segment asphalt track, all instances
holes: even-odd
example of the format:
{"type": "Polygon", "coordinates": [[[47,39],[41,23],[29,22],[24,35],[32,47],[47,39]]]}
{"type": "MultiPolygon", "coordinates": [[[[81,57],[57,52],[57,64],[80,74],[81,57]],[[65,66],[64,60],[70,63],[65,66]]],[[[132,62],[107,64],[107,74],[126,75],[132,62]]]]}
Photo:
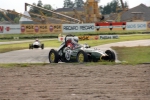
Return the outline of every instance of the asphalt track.
{"type": "MultiPolygon", "coordinates": [[[[44,50],[40,49],[36,49],[30,50],[32,49],[28,50],[30,49],[21,50],[13,51],[5,53],[0,53],[0,63],[49,63],[48,58],[48,54],[51,48],[54,48],[52,47],[50,48],[45,48],[44,50]]],[[[111,49],[112,46],[117,46],[121,47],[122,46],[130,47],[137,46],[150,46],[150,39],[146,40],[143,40],[129,41],[120,42],[107,44],[93,47],[94,48],[100,49],[103,50],[111,49]]],[[[57,49],[56,47],[55,49],[57,49]]]]}

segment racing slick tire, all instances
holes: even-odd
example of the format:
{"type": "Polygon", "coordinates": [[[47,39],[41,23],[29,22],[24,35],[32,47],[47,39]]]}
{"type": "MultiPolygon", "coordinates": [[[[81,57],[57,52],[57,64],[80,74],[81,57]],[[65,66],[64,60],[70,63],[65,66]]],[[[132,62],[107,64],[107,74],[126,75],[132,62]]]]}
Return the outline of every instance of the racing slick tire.
{"type": "Polygon", "coordinates": [[[29,49],[33,49],[33,45],[31,44],[29,44],[29,49]]]}
{"type": "Polygon", "coordinates": [[[49,57],[48,55],[49,61],[51,63],[58,63],[59,59],[59,56],[57,51],[53,49],[51,49],[49,53],[49,57]]]}
{"type": "Polygon", "coordinates": [[[44,49],[44,44],[41,44],[41,49],[44,49]]]}
{"type": "Polygon", "coordinates": [[[88,62],[88,57],[87,53],[82,50],[80,50],[77,55],[77,58],[76,59],[78,63],[81,63],[88,62]]]}
{"type": "Polygon", "coordinates": [[[116,58],[115,53],[111,50],[106,50],[105,52],[108,56],[108,60],[112,62],[114,62],[116,58]]]}

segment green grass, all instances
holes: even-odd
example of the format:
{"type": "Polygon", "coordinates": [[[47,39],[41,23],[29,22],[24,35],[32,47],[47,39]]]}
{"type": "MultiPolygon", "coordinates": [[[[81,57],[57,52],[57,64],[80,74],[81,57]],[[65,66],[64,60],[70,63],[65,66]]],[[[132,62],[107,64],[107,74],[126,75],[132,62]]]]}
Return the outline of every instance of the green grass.
{"type": "Polygon", "coordinates": [[[0,64],[0,67],[6,68],[19,67],[28,67],[41,66],[49,65],[50,64],[42,63],[19,63],[21,64],[17,63],[10,63],[8,64],[0,64]]]}
{"type": "Polygon", "coordinates": [[[139,46],[135,47],[111,47],[117,52],[118,60],[123,61],[124,61],[124,63],[134,64],[145,63],[150,63],[150,46],[139,46]]]}

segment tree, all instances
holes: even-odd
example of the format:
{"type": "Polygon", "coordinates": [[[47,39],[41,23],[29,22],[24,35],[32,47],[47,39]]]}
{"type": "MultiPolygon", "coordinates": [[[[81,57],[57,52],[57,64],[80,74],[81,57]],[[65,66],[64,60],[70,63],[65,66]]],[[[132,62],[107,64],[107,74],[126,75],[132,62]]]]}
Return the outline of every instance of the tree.
{"type": "MultiPolygon", "coordinates": [[[[122,9],[122,7],[120,3],[119,4],[119,0],[113,0],[109,3],[106,4],[108,5],[102,6],[101,5],[100,10],[102,14],[106,14],[115,13],[118,11],[115,9],[119,8],[122,9]]],[[[124,4],[125,7],[128,7],[128,3],[126,1],[124,4]]]]}
{"type": "MultiPolygon", "coordinates": [[[[45,4],[43,7],[48,10],[52,10],[52,6],[49,4],[45,4]]],[[[52,16],[52,13],[44,13],[44,15],[48,16],[52,16]]]]}
{"type": "Polygon", "coordinates": [[[19,23],[20,17],[16,17],[14,20],[15,23],[19,23]]]}
{"type": "Polygon", "coordinates": [[[128,3],[126,2],[128,1],[125,1],[124,5],[127,9],[129,7],[128,3]]]}
{"type": "Polygon", "coordinates": [[[64,7],[62,8],[73,8],[73,4],[74,5],[72,1],[70,0],[64,0],[64,7]]]}
{"type": "Polygon", "coordinates": [[[2,17],[0,21],[2,22],[5,21],[4,17],[3,19],[2,17]]]}
{"type": "Polygon", "coordinates": [[[49,4],[46,4],[43,6],[45,9],[52,10],[52,6],[49,4]]]}
{"type": "MultiPolygon", "coordinates": [[[[13,22],[15,18],[20,16],[16,14],[6,13],[6,17],[7,15],[13,22]]],[[[5,16],[4,18],[9,21],[5,16]]],[[[14,9],[13,11],[15,11],[14,9]]]]}
{"type": "Polygon", "coordinates": [[[37,4],[37,6],[42,7],[43,5],[42,1],[40,0],[39,0],[37,4]]]}
{"type": "Polygon", "coordinates": [[[74,7],[83,7],[84,5],[84,4],[83,0],[75,0],[74,7]]]}
{"type": "MultiPolygon", "coordinates": [[[[31,6],[29,12],[35,13],[39,13],[39,12],[36,7],[31,6]]],[[[31,4],[35,6],[36,6],[36,3],[31,4]]]]}

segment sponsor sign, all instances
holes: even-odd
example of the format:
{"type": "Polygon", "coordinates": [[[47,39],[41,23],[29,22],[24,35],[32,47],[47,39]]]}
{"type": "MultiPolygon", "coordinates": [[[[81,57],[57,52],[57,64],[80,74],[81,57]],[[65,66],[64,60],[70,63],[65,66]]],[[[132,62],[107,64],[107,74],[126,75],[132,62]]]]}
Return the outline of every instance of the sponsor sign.
{"type": "Polygon", "coordinates": [[[21,25],[21,33],[25,33],[30,34],[31,33],[35,33],[36,28],[35,30],[36,26],[35,28],[33,24],[23,24],[25,25],[21,25]]]}
{"type": "Polygon", "coordinates": [[[59,38],[58,36],[58,41],[64,41],[65,37],[66,36],[60,36],[59,38]]]}
{"type": "Polygon", "coordinates": [[[62,24],[49,24],[48,27],[48,33],[62,33],[62,24]]]}
{"type": "Polygon", "coordinates": [[[97,35],[95,36],[89,36],[89,40],[98,40],[99,38],[99,36],[97,35]]]}
{"type": "Polygon", "coordinates": [[[88,23],[86,24],[63,24],[62,27],[63,33],[74,32],[94,32],[95,30],[95,24],[93,23],[88,23]]]}
{"type": "Polygon", "coordinates": [[[3,30],[4,32],[2,33],[13,34],[17,34],[15,33],[20,34],[21,32],[21,28],[20,24],[16,25],[4,25],[4,29],[3,30]]]}
{"type": "Polygon", "coordinates": [[[126,26],[126,30],[146,30],[147,28],[147,22],[127,22],[126,26]]]}
{"type": "Polygon", "coordinates": [[[35,24],[35,30],[36,28],[35,32],[42,33],[48,33],[48,25],[46,24],[40,24],[36,26],[35,24]]]}
{"type": "Polygon", "coordinates": [[[150,22],[147,22],[147,30],[150,30],[150,22]]]}
{"type": "Polygon", "coordinates": [[[12,25],[10,24],[8,25],[0,25],[0,33],[5,34],[20,34],[21,33],[20,28],[21,30],[20,24],[16,25],[12,25]]]}
{"type": "Polygon", "coordinates": [[[25,25],[21,25],[21,33],[28,33],[26,34],[35,33],[39,34],[46,33],[62,33],[62,25],[60,24],[33,24],[35,25],[31,24],[26,25],[28,24],[23,24],[25,25]]]}
{"type": "Polygon", "coordinates": [[[100,35],[99,38],[102,39],[118,39],[120,37],[117,35],[100,35]]]}
{"type": "Polygon", "coordinates": [[[3,33],[4,29],[4,26],[2,25],[0,25],[0,33],[3,33]]]}

